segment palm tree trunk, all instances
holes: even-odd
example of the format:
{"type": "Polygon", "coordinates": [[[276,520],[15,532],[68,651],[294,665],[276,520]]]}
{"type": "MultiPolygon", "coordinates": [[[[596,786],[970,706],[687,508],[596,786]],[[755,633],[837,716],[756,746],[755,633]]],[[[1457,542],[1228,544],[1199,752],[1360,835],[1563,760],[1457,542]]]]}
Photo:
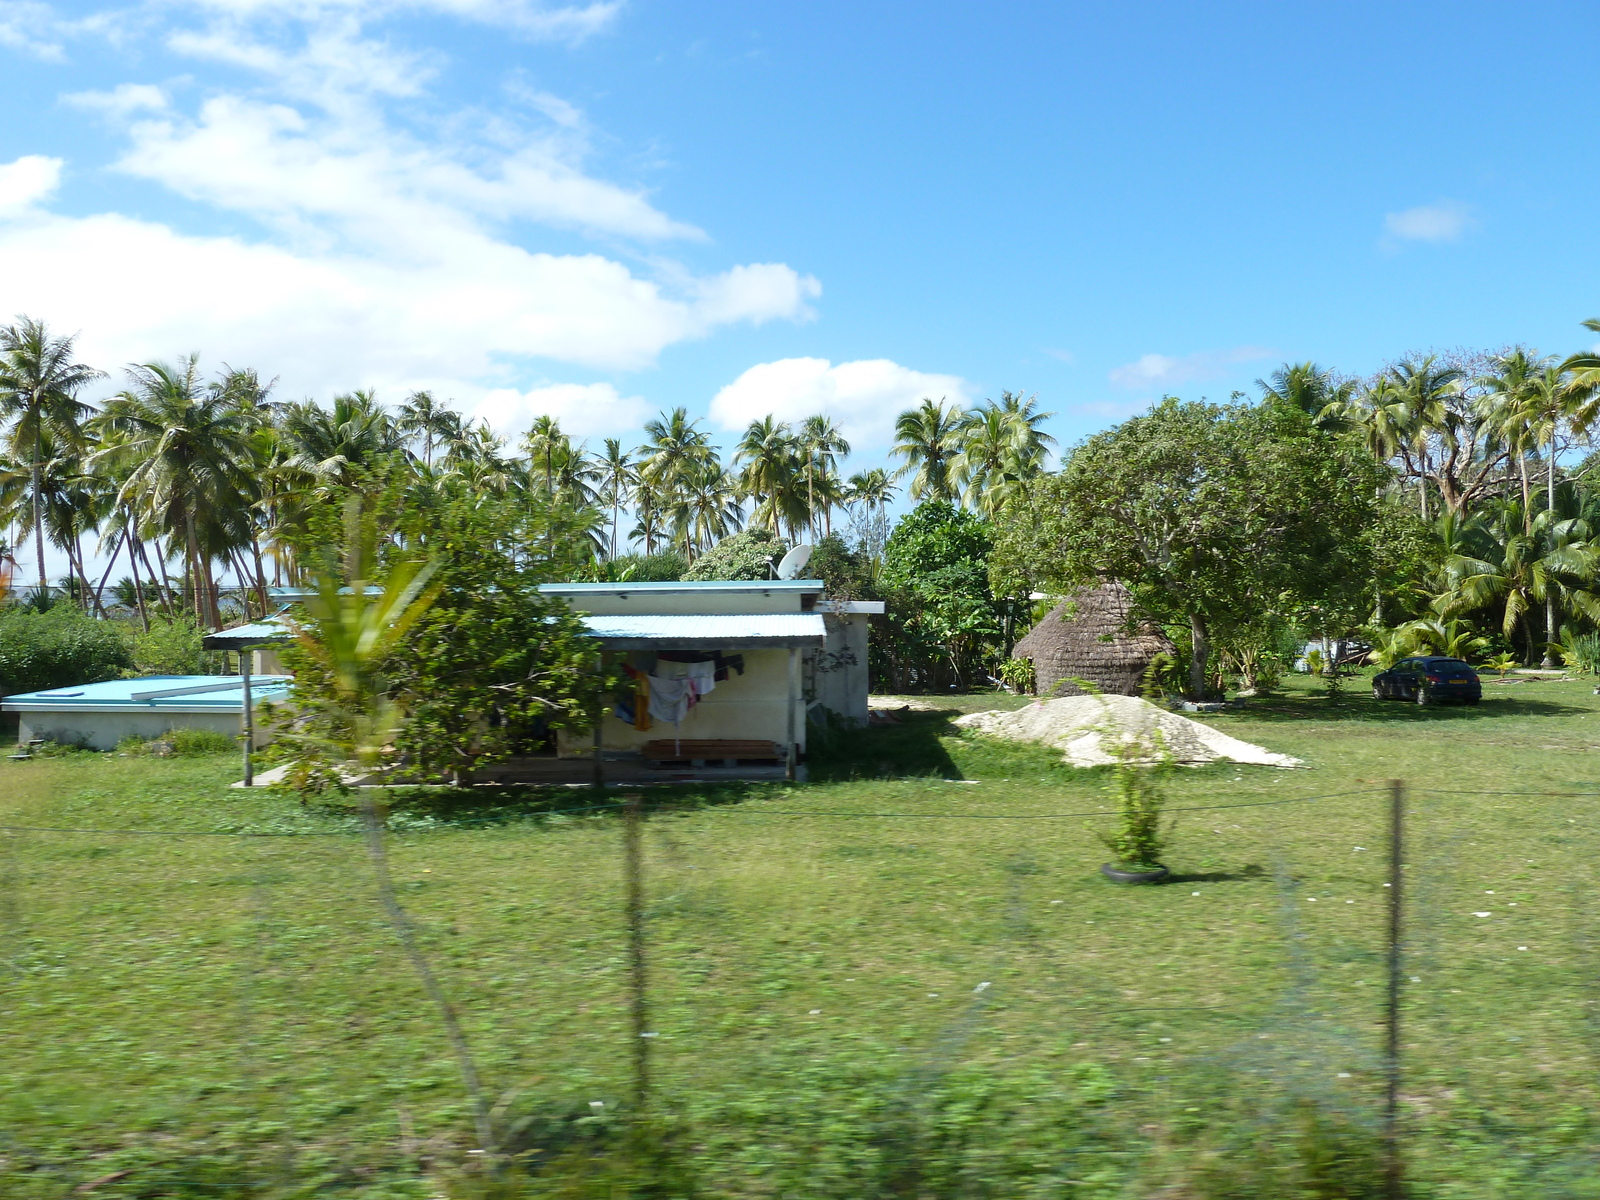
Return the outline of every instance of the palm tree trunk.
{"type": "Polygon", "coordinates": [[[35,435],[31,469],[33,512],[39,586],[41,597],[47,597],[49,587],[46,570],[43,513],[41,456],[42,452],[42,426],[37,407],[35,413],[35,435]]]}
{"type": "MultiPolygon", "coordinates": [[[[158,534],[155,544],[159,569],[159,581],[164,613],[170,621],[176,614],[176,608],[169,574],[167,570],[166,551],[162,545],[158,534]]],[[[151,567],[147,557],[146,562],[147,569],[153,580],[157,579],[157,571],[151,567]]]]}
{"type": "MultiPolygon", "coordinates": [[[[90,600],[90,589],[86,574],[86,567],[82,548],[81,531],[74,523],[73,540],[76,553],[79,581],[82,592],[82,603],[87,610],[90,600]]],[[[96,606],[98,606],[98,601],[96,597],[96,606]]]]}
{"type": "Polygon", "coordinates": [[[211,555],[203,555],[202,561],[207,607],[206,617],[213,630],[222,628],[218,600],[218,591],[213,573],[211,555]]]}
{"type": "Polygon", "coordinates": [[[259,537],[256,531],[252,528],[251,537],[251,546],[255,570],[255,582],[258,600],[261,606],[261,615],[263,620],[268,615],[269,606],[263,560],[261,552],[259,537]]]}
{"type": "Polygon", "coordinates": [[[137,535],[136,521],[130,508],[127,528],[129,539],[129,555],[136,600],[144,632],[148,633],[150,629],[150,621],[145,597],[139,571],[139,559],[144,551],[137,535]]]}
{"type": "Polygon", "coordinates": [[[126,537],[126,530],[119,532],[114,542],[111,556],[106,569],[93,595],[96,614],[103,619],[106,615],[102,602],[102,594],[116,561],[122,550],[126,537]]]}

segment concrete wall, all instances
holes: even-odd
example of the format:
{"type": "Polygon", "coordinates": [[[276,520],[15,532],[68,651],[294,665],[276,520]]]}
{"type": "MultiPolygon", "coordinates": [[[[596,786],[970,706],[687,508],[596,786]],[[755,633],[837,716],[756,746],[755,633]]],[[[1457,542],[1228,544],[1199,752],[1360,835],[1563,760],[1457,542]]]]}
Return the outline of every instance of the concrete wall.
{"type": "Polygon", "coordinates": [[[808,655],[807,686],[814,700],[852,725],[864,725],[868,718],[868,618],[863,614],[829,615],[824,616],[827,639],[821,652],[812,652],[808,655]]]}
{"type": "MultiPolygon", "coordinates": [[[[240,714],[236,713],[185,713],[147,711],[137,712],[98,712],[24,711],[19,713],[19,743],[25,743],[38,738],[65,744],[83,745],[96,750],[113,750],[123,738],[155,739],[175,729],[196,729],[213,730],[237,738],[242,734],[240,714]]],[[[254,741],[259,748],[271,742],[270,732],[258,729],[254,741]]]]}
{"type": "MultiPolygon", "coordinates": [[[[700,739],[767,739],[786,746],[788,739],[788,649],[757,649],[738,651],[744,656],[745,674],[730,673],[730,679],[720,683],[691,710],[677,728],[677,737],[700,739]]],[[[650,729],[642,731],[616,717],[608,707],[602,728],[603,747],[606,752],[638,752],[647,742],[674,738],[674,725],[654,720],[650,729]]],[[[558,734],[558,752],[564,756],[592,754],[593,732],[575,736],[564,733],[558,734]]],[[[795,704],[795,731],[801,752],[805,746],[804,695],[795,704]]],[[[649,660],[648,655],[634,654],[629,660],[643,667],[649,660]]]]}

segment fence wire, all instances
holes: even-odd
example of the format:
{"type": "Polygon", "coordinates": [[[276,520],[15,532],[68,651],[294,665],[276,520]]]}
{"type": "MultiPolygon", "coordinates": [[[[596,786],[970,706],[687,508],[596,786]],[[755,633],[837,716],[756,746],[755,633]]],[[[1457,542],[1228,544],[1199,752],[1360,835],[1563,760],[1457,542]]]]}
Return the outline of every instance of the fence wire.
{"type": "MultiPolygon", "coordinates": [[[[1381,1134],[1384,864],[1383,788],[1171,808],[1235,823],[1183,827],[1200,867],[1138,897],[1095,879],[1084,825],[1113,816],[1107,809],[1037,813],[795,809],[778,800],[716,806],[647,800],[642,861],[653,1118],[683,1133],[708,1194],[883,1196],[1117,1195],[1178,1178],[1196,1195],[1247,1195],[1228,1171],[1338,1160],[1345,1172],[1375,1172],[1381,1134]],[[1245,812],[1335,802],[1336,813],[1311,830],[1245,812]],[[729,843],[726,817],[794,817],[794,823],[729,843]]],[[[450,1041],[386,916],[359,830],[301,832],[0,826],[0,965],[6,1116],[0,1127],[0,1193],[32,1200],[88,1187],[101,1196],[462,1195],[491,1175],[450,1041]],[[181,849],[155,866],[117,839],[169,838],[181,849]]],[[[1600,963],[1590,817],[1556,830],[1517,821],[1518,798],[1595,798],[1595,792],[1459,792],[1409,791],[1403,1085],[1407,1171],[1422,1195],[1582,1195],[1595,1170],[1600,963]],[[1492,1189],[1449,1191],[1462,1160],[1493,1164],[1492,1189]]],[[[394,890],[420,954],[460,1015],[461,1034],[487,1090],[496,1157],[539,1181],[543,1163],[585,1163],[625,1145],[632,1112],[618,811],[627,800],[543,810],[529,817],[606,818],[473,829],[466,863],[434,832],[389,836],[394,890]]]]}

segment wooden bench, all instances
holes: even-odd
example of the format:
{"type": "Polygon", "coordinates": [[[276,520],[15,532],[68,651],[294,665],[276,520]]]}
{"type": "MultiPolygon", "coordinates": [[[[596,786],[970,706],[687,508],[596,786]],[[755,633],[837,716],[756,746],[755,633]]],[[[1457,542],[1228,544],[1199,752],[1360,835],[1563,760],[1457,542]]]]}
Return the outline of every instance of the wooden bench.
{"type": "Polygon", "coordinates": [[[683,762],[695,768],[719,764],[727,767],[756,762],[766,764],[783,762],[786,756],[785,749],[774,741],[743,739],[666,739],[647,742],[641,752],[644,759],[656,767],[683,762]]]}

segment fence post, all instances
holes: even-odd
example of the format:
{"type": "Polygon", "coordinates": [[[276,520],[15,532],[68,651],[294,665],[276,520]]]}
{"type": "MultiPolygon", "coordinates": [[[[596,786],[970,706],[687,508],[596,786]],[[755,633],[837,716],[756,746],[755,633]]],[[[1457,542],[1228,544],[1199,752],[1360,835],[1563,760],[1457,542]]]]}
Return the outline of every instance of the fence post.
{"type": "Polygon", "coordinates": [[[631,1031],[633,1044],[634,1101],[636,1113],[643,1113],[647,1102],[649,1087],[647,981],[646,975],[641,848],[642,832],[642,794],[625,796],[624,846],[625,858],[625,903],[629,943],[631,1031]]]}
{"type": "Polygon", "coordinates": [[[1386,1092],[1384,1118],[1385,1189],[1388,1200],[1402,1200],[1404,1188],[1399,1132],[1399,1092],[1401,1073],[1400,1042],[1400,1002],[1403,979],[1402,944],[1402,919],[1403,911],[1402,866],[1404,842],[1404,783],[1393,779],[1390,783],[1390,843],[1387,951],[1387,998],[1385,1058],[1386,1092]]]}

